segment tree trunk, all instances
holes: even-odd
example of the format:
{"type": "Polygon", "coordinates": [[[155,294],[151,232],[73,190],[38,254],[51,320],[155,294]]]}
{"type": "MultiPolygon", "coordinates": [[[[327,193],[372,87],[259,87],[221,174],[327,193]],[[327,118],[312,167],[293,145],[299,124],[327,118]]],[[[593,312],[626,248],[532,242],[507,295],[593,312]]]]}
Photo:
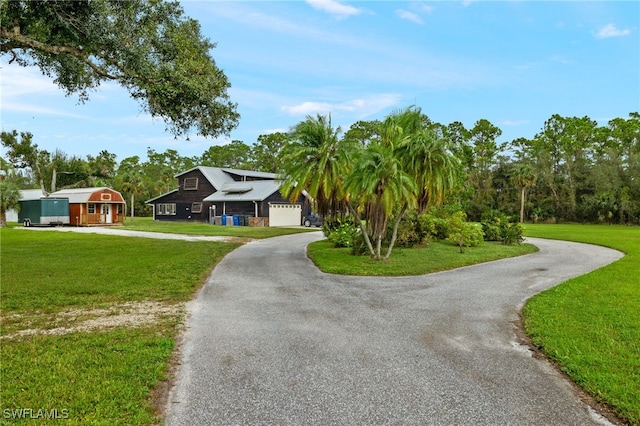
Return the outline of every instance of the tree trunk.
{"type": "Polygon", "coordinates": [[[403,216],[405,212],[404,208],[399,214],[394,224],[391,240],[388,247],[386,255],[385,254],[384,260],[386,260],[390,257],[392,250],[393,247],[397,238],[397,233],[399,225],[403,216]]]}
{"type": "Polygon", "coordinates": [[[51,187],[51,191],[50,192],[52,193],[56,191],[57,172],[56,168],[54,167],[52,171],[51,187]]]}
{"type": "Polygon", "coordinates": [[[130,208],[131,216],[131,220],[133,223],[134,219],[134,194],[132,191],[131,196],[131,204],[130,208]]]}
{"type": "Polygon", "coordinates": [[[525,194],[526,188],[524,185],[521,190],[521,197],[520,216],[520,223],[524,223],[524,216],[525,198],[525,194]]]}
{"type": "Polygon", "coordinates": [[[359,226],[368,249],[369,249],[370,255],[372,258],[376,255],[375,254],[371,241],[365,227],[364,227],[356,210],[349,203],[348,206],[349,209],[352,213],[354,217],[356,224],[359,226]]]}

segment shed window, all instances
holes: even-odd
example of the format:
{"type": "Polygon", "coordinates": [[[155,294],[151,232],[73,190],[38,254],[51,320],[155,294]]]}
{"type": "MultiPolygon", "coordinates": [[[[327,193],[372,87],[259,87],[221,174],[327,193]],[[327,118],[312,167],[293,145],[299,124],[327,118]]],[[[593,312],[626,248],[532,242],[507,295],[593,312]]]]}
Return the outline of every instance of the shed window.
{"type": "Polygon", "coordinates": [[[88,204],[88,214],[95,214],[95,204],[88,204]]]}
{"type": "Polygon", "coordinates": [[[157,204],[157,214],[160,215],[175,215],[176,213],[176,204],[174,203],[160,203],[162,204],[157,204]]]}
{"type": "Polygon", "coordinates": [[[192,202],[191,212],[194,213],[201,213],[202,211],[202,203],[200,202],[194,202],[193,204],[192,202]]]}
{"type": "Polygon", "coordinates": [[[198,188],[198,178],[193,177],[195,178],[185,178],[184,181],[184,190],[197,190],[198,188]]]}
{"type": "Polygon", "coordinates": [[[101,196],[101,200],[110,201],[111,199],[111,194],[109,193],[102,193],[101,196]]]}

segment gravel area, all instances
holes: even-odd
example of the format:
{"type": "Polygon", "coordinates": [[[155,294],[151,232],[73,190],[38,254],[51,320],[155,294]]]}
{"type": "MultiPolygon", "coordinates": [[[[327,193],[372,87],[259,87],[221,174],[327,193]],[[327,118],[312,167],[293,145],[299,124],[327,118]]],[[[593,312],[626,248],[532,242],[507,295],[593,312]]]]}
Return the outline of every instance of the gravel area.
{"type": "Polygon", "coordinates": [[[623,256],[617,251],[578,243],[529,239],[541,249],[538,253],[444,272],[414,277],[348,277],[321,273],[306,256],[306,244],[323,237],[319,232],[252,241],[229,254],[219,263],[195,300],[188,305],[189,316],[174,385],[169,394],[165,416],[167,425],[570,425],[608,424],[607,420],[583,402],[577,389],[547,362],[536,357],[518,338],[519,311],[526,299],[544,289],[607,264],[623,256]]]}

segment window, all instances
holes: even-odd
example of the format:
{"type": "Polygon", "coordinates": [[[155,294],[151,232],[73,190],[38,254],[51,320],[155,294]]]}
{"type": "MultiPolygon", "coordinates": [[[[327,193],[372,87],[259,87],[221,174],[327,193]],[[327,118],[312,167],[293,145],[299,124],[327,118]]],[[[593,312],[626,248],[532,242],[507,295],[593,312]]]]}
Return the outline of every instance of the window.
{"type": "Polygon", "coordinates": [[[184,190],[197,190],[198,188],[198,178],[185,178],[184,181],[184,190]]]}
{"type": "Polygon", "coordinates": [[[122,204],[118,204],[117,207],[117,214],[123,214],[123,206],[122,204]]]}
{"type": "Polygon", "coordinates": [[[112,200],[111,199],[111,194],[109,193],[102,193],[101,196],[101,200],[108,201],[112,200]]]}
{"type": "Polygon", "coordinates": [[[160,215],[175,215],[176,213],[176,204],[174,203],[159,203],[161,204],[157,204],[157,214],[160,215]]]}
{"type": "Polygon", "coordinates": [[[201,213],[202,211],[202,203],[200,202],[194,202],[193,204],[192,202],[191,212],[194,213],[201,213]]]}
{"type": "Polygon", "coordinates": [[[95,214],[95,204],[88,204],[88,214],[95,214]]]}

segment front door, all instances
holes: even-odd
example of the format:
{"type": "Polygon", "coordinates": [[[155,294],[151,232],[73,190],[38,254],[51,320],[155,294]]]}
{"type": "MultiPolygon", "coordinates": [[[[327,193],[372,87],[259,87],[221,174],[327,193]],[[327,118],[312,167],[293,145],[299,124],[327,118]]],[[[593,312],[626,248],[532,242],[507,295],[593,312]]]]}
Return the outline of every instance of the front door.
{"type": "Polygon", "coordinates": [[[101,211],[102,219],[103,223],[110,224],[112,223],[112,218],[111,205],[109,204],[102,204],[101,207],[101,211]]]}

